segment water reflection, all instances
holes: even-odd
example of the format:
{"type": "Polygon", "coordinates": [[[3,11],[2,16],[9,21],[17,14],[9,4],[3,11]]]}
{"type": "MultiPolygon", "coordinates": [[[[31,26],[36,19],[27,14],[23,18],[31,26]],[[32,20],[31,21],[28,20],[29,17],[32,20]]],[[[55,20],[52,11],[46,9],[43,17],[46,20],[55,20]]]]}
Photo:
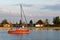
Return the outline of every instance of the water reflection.
{"type": "Polygon", "coordinates": [[[45,30],[42,28],[35,28],[35,30],[45,30]]]}
{"type": "Polygon", "coordinates": [[[8,35],[7,30],[0,30],[0,40],[60,40],[60,30],[56,31],[58,30],[41,30],[37,28],[37,30],[30,30],[30,33],[28,34],[9,34],[8,35]]]}

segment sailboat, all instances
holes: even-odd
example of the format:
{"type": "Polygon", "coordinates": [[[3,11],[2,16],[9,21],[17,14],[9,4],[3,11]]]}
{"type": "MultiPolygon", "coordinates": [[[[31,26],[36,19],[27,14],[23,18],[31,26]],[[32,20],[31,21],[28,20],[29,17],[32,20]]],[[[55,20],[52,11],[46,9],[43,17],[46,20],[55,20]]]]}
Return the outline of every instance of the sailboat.
{"type": "MultiPolygon", "coordinates": [[[[24,34],[29,33],[29,29],[25,28],[23,28],[25,27],[21,25],[21,29],[20,27],[15,27],[17,28],[13,30],[13,29],[8,30],[8,33],[11,34],[24,34]]],[[[22,4],[20,4],[21,10],[21,23],[22,21],[22,4]]]]}

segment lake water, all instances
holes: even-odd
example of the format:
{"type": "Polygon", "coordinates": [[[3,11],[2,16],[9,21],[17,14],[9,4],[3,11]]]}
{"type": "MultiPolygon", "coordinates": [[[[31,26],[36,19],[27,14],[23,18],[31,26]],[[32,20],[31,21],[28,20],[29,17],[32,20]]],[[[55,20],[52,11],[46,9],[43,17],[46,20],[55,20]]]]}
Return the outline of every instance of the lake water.
{"type": "Polygon", "coordinates": [[[0,40],[60,40],[60,30],[30,30],[30,33],[28,34],[8,34],[7,31],[9,30],[0,30],[0,40]]]}

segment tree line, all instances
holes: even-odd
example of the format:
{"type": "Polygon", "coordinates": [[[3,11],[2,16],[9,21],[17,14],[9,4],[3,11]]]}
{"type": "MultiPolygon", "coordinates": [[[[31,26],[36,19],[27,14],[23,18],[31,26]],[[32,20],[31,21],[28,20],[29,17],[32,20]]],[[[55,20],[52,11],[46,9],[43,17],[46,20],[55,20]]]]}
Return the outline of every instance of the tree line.
{"type": "MultiPolygon", "coordinates": [[[[39,19],[36,23],[33,23],[33,20],[30,20],[29,25],[30,26],[32,27],[33,25],[34,24],[45,24],[45,26],[49,26],[50,24],[49,25],[49,20],[47,19],[46,18],[45,22],[40,19],[40,21],[39,19]]],[[[53,22],[52,22],[54,26],[60,26],[60,20],[59,16],[57,16],[53,18],[53,22]]],[[[10,23],[6,20],[8,19],[6,19],[2,20],[2,22],[0,24],[8,24],[10,23]]],[[[19,23],[20,25],[21,23],[21,19],[19,23]]],[[[18,24],[17,21],[16,24],[18,24]]],[[[24,22],[23,25],[25,24],[24,22]]]]}

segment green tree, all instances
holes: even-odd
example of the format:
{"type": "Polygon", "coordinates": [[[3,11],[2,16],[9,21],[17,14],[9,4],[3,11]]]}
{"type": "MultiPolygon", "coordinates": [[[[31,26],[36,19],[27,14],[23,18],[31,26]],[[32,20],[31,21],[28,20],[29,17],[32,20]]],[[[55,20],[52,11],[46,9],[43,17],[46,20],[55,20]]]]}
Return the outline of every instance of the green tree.
{"type": "Polygon", "coordinates": [[[45,25],[48,26],[49,24],[48,19],[45,20],[45,25]]]}
{"type": "Polygon", "coordinates": [[[48,25],[49,23],[47,18],[45,21],[45,25],[48,25]]]}
{"type": "Polygon", "coordinates": [[[53,20],[53,22],[55,25],[59,25],[60,24],[60,20],[58,15],[57,18],[56,16],[53,20]]]}
{"type": "Polygon", "coordinates": [[[4,20],[2,20],[1,24],[8,24],[8,22],[5,18],[4,20]]]}
{"type": "Polygon", "coordinates": [[[20,20],[19,24],[22,25],[22,20],[20,20]]]}
{"type": "Polygon", "coordinates": [[[10,26],[11,28],[12,26],[12,21],[9,22],[10,26]]]}
{"type": "Polygon", "coordinates": [[[16,22],[16,26],[18,26],[18,22],[16,22]]]}
{"type": "Polygon", "coordinates": [[[33,21],[31,19],[29,23],[32,28],[33,25],[33,21]]]}

